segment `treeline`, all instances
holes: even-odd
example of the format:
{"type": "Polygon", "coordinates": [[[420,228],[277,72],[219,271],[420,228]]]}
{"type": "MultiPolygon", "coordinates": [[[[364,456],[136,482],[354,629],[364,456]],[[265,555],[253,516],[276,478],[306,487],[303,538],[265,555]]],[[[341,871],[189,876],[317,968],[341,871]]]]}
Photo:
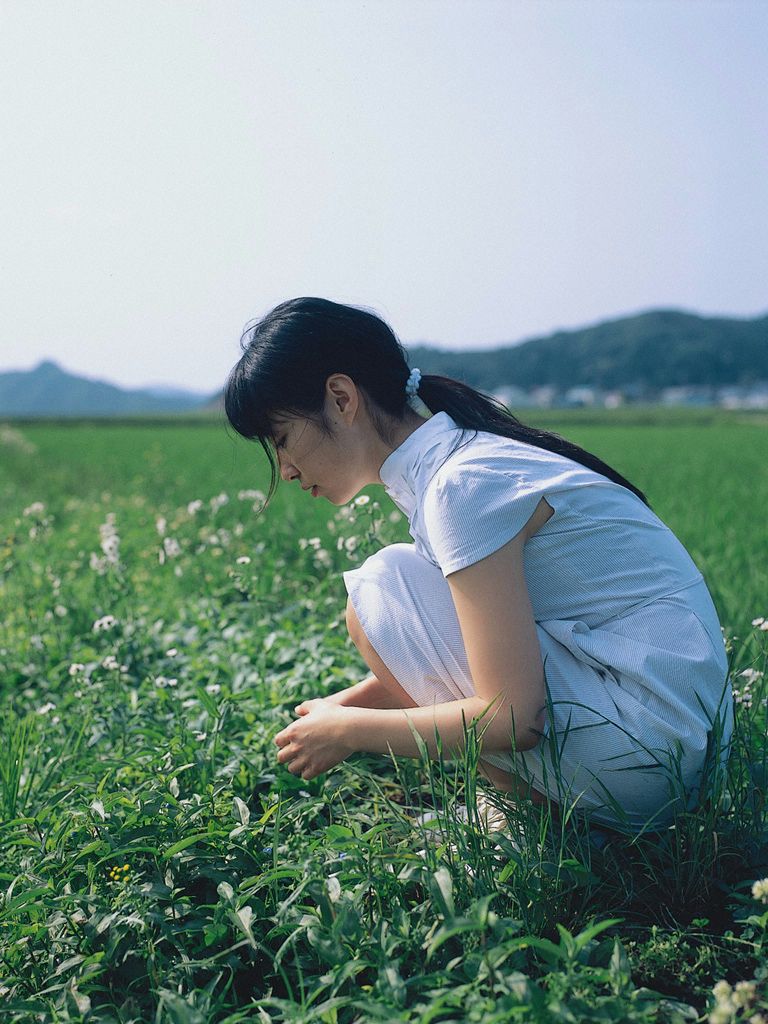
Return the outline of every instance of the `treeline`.
{"type": "Polygon", "coordinates": [[[748,385],[768,380],[768,315],[750,320],[708,318],[673,310],[656,310],[576,330],[562,331],[515,345],[487,351],[447,351],[424,346],[407,346],[411,365],[418,365],[423,372],[448,375],[490,392],[508,384],[524,389],[547,385],[565,389],[583,385],[607,390],[632,388],[640,392],[652,392],[675,386],[699,386],[748,385]]]}

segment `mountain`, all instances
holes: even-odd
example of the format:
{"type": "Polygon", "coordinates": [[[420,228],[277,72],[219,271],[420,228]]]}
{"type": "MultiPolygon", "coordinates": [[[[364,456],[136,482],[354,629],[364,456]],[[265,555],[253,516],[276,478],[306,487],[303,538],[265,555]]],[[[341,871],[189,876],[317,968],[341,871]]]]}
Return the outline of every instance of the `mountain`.
{"type": "Polygon", "coordinates": [[[52,361],[44,361],[32,370],[0,373],[0,416],[103,416],[148,413],[169,413],[200,409],[209,402],[210,398],[174,389],[152,388],[127,390],[102,381],[84,378],[68,373],[52,361]]]}
{"type": "Polygon", "coordinates": [[[650,397],[665,387],[745,385],[768,380],[768,315],[753,319],[711,318],[676,310],[655,310],[607,321],[585,328],[558,332],[511,346],[481,351],[448,351],[425,346],[407,346],[410,364],[419,366],[422,372],[451,376],[490,392],[505,384],[527,389],[548,384],[563,389],[579,386],[629,390],[639,397],[650,397]]]}
{"type": "MultiPolygon", "coordinates": [[[[586,328],[564,331],[489,350],[449,351],[425,345],[406,345],[411,366],[418,365],[423,372],[455,377],[490,393],[511,385],[526,390],[547,384],[563,391],[577,386],[624,391],[629,398],[653,400],[662,389],[677,386],[721,387],[731,385],[749,386],[768,379],[768,315],[751,319],[700,316],[679,310],[661,309],[604,321],[586,328]]],[[[73,376],[49,360],[32,370],[0,373],[0,416],[98,416],[194,411],[203,413],[221,410],[221,394],[204,397],[172,388],[123,389],[105,382],[73,376]]]]}

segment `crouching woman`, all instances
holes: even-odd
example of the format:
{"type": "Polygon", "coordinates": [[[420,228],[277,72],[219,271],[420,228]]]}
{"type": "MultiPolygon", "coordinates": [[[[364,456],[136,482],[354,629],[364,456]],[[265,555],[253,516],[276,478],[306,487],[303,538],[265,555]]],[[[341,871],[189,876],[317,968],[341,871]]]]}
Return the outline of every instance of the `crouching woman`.
{"type": "Polygon", "coordinates": [[[663,826],[679,809],[696,805],[707,767],[725,762],[732,726],[727,661],[717,614],[703,577],[681,543],[651,509],[643,493],[594,455],[553,433],[524,425],[499,404],[459,381],[409,370],[402,348],[388,325],[368,311],[315,298],[299,298],[282,303],[245,333],[242,356],[229,377],[224,397],[227,416],[239,434],[262,443],[276,475],[335,505],[347,504],[363,487],[379,483],[408,518],[413,543],[386,546],[344,577],[349,597],[346,625],[372,675],[337,695],[305,701],[296,708],[298,718],[276,736],[279,761],[305,780],[317,776],[356,751],[417,756],[417,732],[432,756],[438,756],[436,731],[446,758],[461,751],[467,723],[478,720],[482,734],[481,769],[498,788],[563,807],[576,806],[601,824],[636,830],[663,826]]]}

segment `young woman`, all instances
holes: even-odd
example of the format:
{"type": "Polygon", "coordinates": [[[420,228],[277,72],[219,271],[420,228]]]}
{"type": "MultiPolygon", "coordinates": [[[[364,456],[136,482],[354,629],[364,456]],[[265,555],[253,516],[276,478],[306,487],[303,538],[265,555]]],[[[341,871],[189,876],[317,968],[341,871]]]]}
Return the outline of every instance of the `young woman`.
{"type": "Polygon", "coordinates": [[[725,758],[732,722],[726,655],[717,614],[701,573],[679,541],[651,510],[643,493],[601,460],[555,434],[525,426],[499,404],[458,381],[410,370],[392,329],[368,311],[316,298],[295,298],[276,307],[244,335],[242,357],[232,371],[224,394],[227,417],[240,435],[261,442],[272,464],[272,492],[279,476],[336,505],[344,505],[369,484],[381,484],[408,518],[414,543],[389,545],[346,574],[348,630],[373,675],[339,694],[300,703],[296,720],[276,736],[279,763],[308,780],[358,751],[418,756],[414,729],[437,757],[436,730],[446,758],[462,749],[466,728],[474,721],[482,734],[481,769],[500,789],[588,812],[597,823],[633,829],[663,826],[682,807],[694,807],[705,768],[725,758]]]}

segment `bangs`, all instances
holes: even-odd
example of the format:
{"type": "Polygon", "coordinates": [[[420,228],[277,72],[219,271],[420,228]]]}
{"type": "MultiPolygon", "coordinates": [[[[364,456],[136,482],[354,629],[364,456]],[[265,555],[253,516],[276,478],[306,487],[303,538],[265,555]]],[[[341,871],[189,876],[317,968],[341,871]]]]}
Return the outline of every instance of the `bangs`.
{"type": "Polygon", "coordinates": [[[272,438],[272,424],[271,419],[276,410],[271,407],[265,388],[259,386],[258,380],[248,379],[247,368],[243,365],[246,360],[245,354],[231,372],[224,390],[224,406],[227,419],[238,434],[249,440],[256,440],[266,447],[272,438]]]}

